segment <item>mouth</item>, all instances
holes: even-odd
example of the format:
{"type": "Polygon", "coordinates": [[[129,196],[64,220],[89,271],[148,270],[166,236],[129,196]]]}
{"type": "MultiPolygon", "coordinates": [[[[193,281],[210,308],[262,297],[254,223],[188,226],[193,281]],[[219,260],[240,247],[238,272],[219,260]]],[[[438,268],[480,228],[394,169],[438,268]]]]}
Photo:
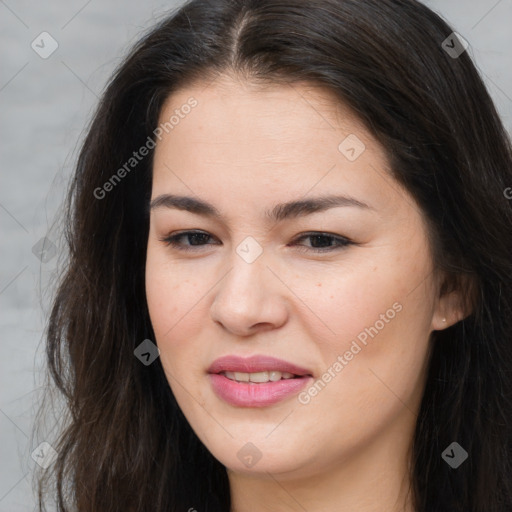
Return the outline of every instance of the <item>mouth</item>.
{"type": "Polygon", "coordinates": [[[217,359],[211,364],[207,371],[212,374],[219,374],[223,372],[229,374],[228,378],[248,382],[265,382],[269,380],[278,380],[282,378],[287,378],[307,376],[313,376],[311,371],[288,361],[276,358],[271,356],[257,355],[246,358],[234,355],[228,355],[217,359]],[[235,378],[233,374],[238,374],[242,379],[235,378]],[[248,373],[249,379],[244,381],[248,373]],[[253,376],[254,380],[249,377],[253,376]]]}
{"type": "Polygon", "coordinates": [[[313,379],[312,372],[308,370],[286,361],[267,356],[255,356],[248,358],[243,358],[236,356],[226,356],[215,361],[208,370],[210,380],[213,390],[218,397],[232,406],[241,407],[265,407],[279,402],[296,394],[313,379]]]}
{"type": "Polygon", "coordinates": [[[238,382],[245,382],[251,384],[260,384],[270,382],[276,382],[282,380],[287,380],[303,377],[289,372],[273,371],[264,371],[251,373],[241,372],[224,371],[219,373],[219,375],[223,375],[229,379],[238,382]]]}

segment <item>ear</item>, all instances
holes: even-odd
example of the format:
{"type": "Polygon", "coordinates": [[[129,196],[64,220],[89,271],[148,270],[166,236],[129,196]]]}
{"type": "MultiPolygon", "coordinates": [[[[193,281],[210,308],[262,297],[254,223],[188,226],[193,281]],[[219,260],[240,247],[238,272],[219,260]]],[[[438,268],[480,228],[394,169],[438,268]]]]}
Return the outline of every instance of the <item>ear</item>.
{"type": "Polygon", "coordinates": [[[443,330],[451,326],[464,319],[473,312],[476,295],[476,288],[474,279],[467,275],[448,276],[444,273],[441,277],[441,283],[438,289],[438,293],[433,313],[431,326],[432,330],[443,330]]]}

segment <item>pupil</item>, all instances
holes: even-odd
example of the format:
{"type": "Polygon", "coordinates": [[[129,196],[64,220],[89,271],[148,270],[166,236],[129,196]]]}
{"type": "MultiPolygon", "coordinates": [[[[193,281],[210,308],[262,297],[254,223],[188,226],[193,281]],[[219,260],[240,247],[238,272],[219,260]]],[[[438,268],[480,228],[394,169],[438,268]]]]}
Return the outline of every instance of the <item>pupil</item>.
{"type": "MultiPolygon", "coordinates": [[[[201,245],[200,243],[196,244],[195,244],[191,241],[195,240],[197,241],[197,237],[202,237],[207,238],[205,237],[209,236],[203,233],[193,233],[188,235],[189,237],[189,242],[191,242],[191,245],[201,245]]],[[[199,239],[199,242],[201,242],[201,239],[199,239]]],[[[203,241],[204,243],[204,240],[203,241]]]]}
{"type": "Polygon", "coordinates": [[[318,247],[313,241],[318,241],[323,239],[323,240],[327,242],[326,244],[320,244],[321,247],[330,246],[330,239],[328,236],[322,235],[315,235],[311,236],[312,239],[312,246],[317,247],[318,247]]]}

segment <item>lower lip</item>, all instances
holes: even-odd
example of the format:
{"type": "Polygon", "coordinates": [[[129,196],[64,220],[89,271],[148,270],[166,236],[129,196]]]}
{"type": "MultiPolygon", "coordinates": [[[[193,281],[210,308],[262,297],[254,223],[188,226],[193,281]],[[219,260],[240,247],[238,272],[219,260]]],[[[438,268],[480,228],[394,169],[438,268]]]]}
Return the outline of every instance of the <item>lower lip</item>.
{"type": "Polygon", "coordinates": [[[270,381],[266,383],[255,383],[239,382],[229,379],[223,375],[219,374],[209,374],[210,379],[214,392],[223,400],[232,405],[242,407],[263,407],[274,404],[298,393],[313,378],[308,376],[290,379],[283,379],[274,382],[270,381]]]}

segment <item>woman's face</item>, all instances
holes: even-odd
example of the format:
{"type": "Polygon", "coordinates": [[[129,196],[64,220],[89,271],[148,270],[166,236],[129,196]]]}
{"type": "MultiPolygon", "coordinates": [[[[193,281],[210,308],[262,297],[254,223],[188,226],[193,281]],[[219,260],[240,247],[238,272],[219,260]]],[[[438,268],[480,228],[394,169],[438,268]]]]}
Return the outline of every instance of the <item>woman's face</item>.
{"type": "Polygon", "coordinates": [[[361,123],[326,91],[301,84],[272,86],[262,89],[225,78],[191,87],[171,95],[161,113],[161,124],[176,116],[155,147],[151,213],[146,272],[147,301],[161,361],[174,396],[194,431],[214,456],[232,471],[307,476],[365,456],[403,458],[413,431],[425,380],[430,333],[453,322],[442,322],[443,313],[422,213],[410,195],[390,176],[384,151],[361,123]],[[174,246],[164,239],[189,231],[197,232],[174,237],[174,246]]]}

